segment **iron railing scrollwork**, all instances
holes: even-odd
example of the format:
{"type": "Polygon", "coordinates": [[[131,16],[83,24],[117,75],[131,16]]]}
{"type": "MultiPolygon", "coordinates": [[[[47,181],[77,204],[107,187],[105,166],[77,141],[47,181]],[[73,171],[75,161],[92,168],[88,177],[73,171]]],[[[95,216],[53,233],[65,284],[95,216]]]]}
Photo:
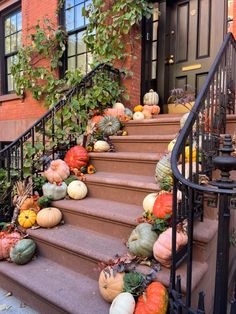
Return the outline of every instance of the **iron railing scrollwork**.
{"type": "MultiPolygon", "coordinates": [[[[236,190],[233,185],[226,187],[221,185],[215,186],[212,183],[214,173],[213,172],[216,168],[214,161],[219,154],[219,150],[222,145],[222,134],[226,134],[226,116],[235,113],[236,65],[236,43],[232,34],[228,33],[211,68],[206,80],[198,95],[194,105],[183,127],[180,132],[172,153],[171,161],[174,179],[173,198],[173,210],[172,225],[173,229],[172,240],[172,265],[169,290],[170,294],[170,313],[205,313],[203,292],[200,292],[198,304],[194,303],[195,311],[192,307],[192,290],[193,254],[193,241],[194,219],[203,219],[204,209],[204,198],[206,194],[214,199],[218,198],[220,204],[222,195],[229,197],[236,194],[236,190]],[[185,293],[184,298],[181,292],[181,284],[180,279],[177,275],[178,259],[178,252],[176,252],[176,233],[178,222],[187,219],[188,227],[188,242],[185,255],[187,267],[186,272],[185,293]]],[[[224,314],[224,309],[221,313],[214,309],[214,314],[219,313],[224,314]]],[[[229,274],[223,274],[225,277],[229,274]]],[[[230,170],[234,169],[234,165],[230,170]]]]}
{"type": "MultiPolygon", "coordinates": [[[[120,82],[120,71],[107,64],[100,64],[90,72],[76,85],[67,91],[64,97],[60,100],[18,138],[9,145],[0,151],[0,168],[7,170],[7,180],[13,185],[16,180],[22,179],[25,174],[24,172],[25,162],[25,150],[28,144],[32,157],[32,162],[30,170],[31,175],[37,174],[43,171],[52,158],[62,158],[65,152],[71,147],[75,145],[80,134],[75,132],[72,134],[67,132],[62,136],[60,132],[60,138],[56,131],[58,129],[62,130],[66,129],[66,121],[63,110],[68,108],[68,111],[71,111],[71,102],[73,98],[79,95],[86,95],[87,89],[93,88],[94,80],[101,74],[113,82],[120,82]],[[41,149],[36,150],[37,146],[41,149]]],[[[5,219],[8,221],[12,209],[9,201],[11,198],[8,192],[3,198],[4,208],[4,212],[0,210],[1,221],[5,219]]],[[[80,122],[75,116],[76,122],[79,126],[80,122]]]]}

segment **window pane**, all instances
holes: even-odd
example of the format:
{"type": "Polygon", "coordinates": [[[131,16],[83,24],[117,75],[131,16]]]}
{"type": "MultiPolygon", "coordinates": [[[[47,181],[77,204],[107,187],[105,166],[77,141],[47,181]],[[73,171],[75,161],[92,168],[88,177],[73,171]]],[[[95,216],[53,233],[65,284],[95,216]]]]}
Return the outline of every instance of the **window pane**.
{"type": "Polygon", "coordinates": [[[69,31],[74,29],[74,8],[67,10],[66,13],[66,30],[69,31]]]}
{"type": "Polygon", "coordinates": [[[76,6],[75,9],[75,28],[78,28],[84,26],[84,17],[82,16],[82,12],[83,4],[76,6]]]}
{"type": "Polygon", "coordinates": [[[157,62],[155,61],[153,62],[152,63],[152,79],[156,79],[157,66],[157,62]]]}
{"type": "Polygon", "coordinates": [[[12,58],[13,57],[8,57],[7,60],[7,74],[10,74],[11,72],[12,58]]]}
{"type": "Polygon", "coordinates": [[[17,41],[16,43],[17,38],[16,34],[14,34],[10,36],[11,38],[11,52],[13,52],[17,51],[17,41]]]}
{"type": "Polygon", "coordinates": [[[75,5],[77,5],[83,3],[84,3],[85,0],[75,0],[75,5]]]}
{"type": "Polygon", "coordinates": [[[16,15],[12,15],[10,19],[11,19],[11,33],[15,33],[17,30],[16,15]]]}
{"type": "Polygon", "coordinates": [[[158,20],[159,16],[158,11],[159,13],[158,8],[158,3],[156,3],[155,5],[154,3],[153,16],[153,21],[154,21],[158,20]]]}
{"type": "Polygon", "coordinates": [[[8,38],[5,38],[5,54],[7,54],[11,52],[10,41],[10,37],[6,37],[8,38]]]}
{"type": "Polygon", "coordinates": [[[22,29],[22,15],[20,11],[17,15],[17,31],[18,31],[22,29]]]}
{"type": "Polygon", "coordinates": [[[21,31],[17,33],[17,51],[20,47],[21,49],[22,43],[22,32],[21,31]]]}
{"type": "Polygon", "coordinates": [[[80,69],[83,74],[86,74],[86,54],[82,54],[82,55],[77,56],[77,68],[80,69]]]}
{"type": "Polygon", "coordinates": [[[157,58],[157,42],[153,42],[152,45],[152,60],[156,60],[157,58]]]}
{"type": "Polygon", "coordinates": [[[71,56],[76,54],[76,35],[72,35],[68,37],[68,56],[71,56]]]}
{"type": "Polygon", "coordinates": [[[7,18],[5,21],[5,36],[9,35],[10,33],[10,27],[11,23],[10,22],[10,18],[7,18]]]}
{"type": "Polygon", "coordinates": [[[8,91],[13,91],[13,79],[12,75],[8,75],[7,77],[8,91]]]}
{"type": "Polygon", "coordinates": [[[90,72],[91,70],[90,64],[93,62],[93,57],[91,53],[87,53],[87,72],[90,72]]]}
{"type": "Polygon", "coordinates": [[[77,54],[80,54],[86,52],[86,45],[83,41],[82,37],[83,37],[84,32],[81,32],[77,34],[77,54]]]}
{"type": "Polygon", "coordinates": [[[66,9],[68,8],[72,8],[70,7],[74,6],[74,0],[66,0],[66,9]]]}
{"type": "Polygon", "coordinates": [[[158,26],[158,22],[154,22],[156,23],[153,23],[153,41],[157,40],[157,34],[158,26]]]}
{"type": "Polygon", "coordinates": [[[72,71],[75,70],[75,66],[76,68],[75,63],[76,57],[70,57],[72,58],[68,58],[68,70],[72,71]]]}

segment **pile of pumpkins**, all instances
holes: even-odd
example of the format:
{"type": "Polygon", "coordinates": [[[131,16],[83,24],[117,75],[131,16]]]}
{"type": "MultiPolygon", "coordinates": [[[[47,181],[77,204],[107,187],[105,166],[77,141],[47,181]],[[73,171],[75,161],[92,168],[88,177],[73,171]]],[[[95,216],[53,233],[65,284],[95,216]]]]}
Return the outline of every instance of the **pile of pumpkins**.
{"type": "Polygon", "coordinates": [[[32,239],[26,238],[22,238],[21,234],[17,231],[8,229],[10,230],[4,230],[0,231],[0,260],[7,260],[19,265],[23,265],[27,263],[31,260],[35,253],[36,249],[36,244],[32,239]]]}
{"type": "Polygon", "coordinates": [[[39,198],[34,196],[30,196],[25,200],[20,208],[20,212],[18,218],[18,222],[20,226],[26,229],[31,227],[36,224],[41,227],[47,228],[51,228],[59,224],[62,219],[62,213],[58,208],[52,207],[45,207],[49,202],[64,199],[67,195],[72,199],[79,200],[85,198],[88,192],[87,185],[75,176],[69,174],[79,172],[82,167],[86,167],[88,163],[89,159],[88,153],[84,147],[77,145],[68,150],[65,156],[64,160],[58,159],[52,161],[48,169],[42,174],[48,180],[42,187],[43,196],[39,198]]]}
{"type": "Polygon", "coordinates": [[[159,101],[159,97],[157,93],[151,89],[149,92],[144,95],[143,102],[144,105],[138,105],[134,107],[133,112],[134,110],[133,117],[132,115],[133,120],[137,120],[150,119],[154,116],[152,115],[158,115],[160,112],[160,108],[158,105],[159,101]]]}

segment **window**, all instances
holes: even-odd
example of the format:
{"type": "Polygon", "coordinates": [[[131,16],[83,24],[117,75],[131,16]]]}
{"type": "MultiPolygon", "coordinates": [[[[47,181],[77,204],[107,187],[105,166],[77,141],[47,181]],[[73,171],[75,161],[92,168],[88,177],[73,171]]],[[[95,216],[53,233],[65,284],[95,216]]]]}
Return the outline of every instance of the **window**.
{"type": "Polygon", "coordinates": [[[4,80],[4,86],[3,91],[6,93],[12,93],[15,89],[15,85],[13,77],[11,73],[11,67],[13,63],[17,57],[17,52],[22,44],[22,19],[21,10],[19,9],[3,17],[3,24],[4,28],[3,30],[4,54],[3,52],[4,58],[3,66],[4,80]]]}
{"type": "Polygon", "coordinates": [[[88,6],[93,1],[89,0],[65,0],[65,23],[66,29],[68,33],[67,61],[67,70],[73,70],[79,68],[84,74],[90,71],[89,65],[92,60],[92,55],[86,50],[86,46],[82,39],[83,35],[86,30],[86,26],[88,22],[86,18],[82,16],[82,9],[88,6]]]}

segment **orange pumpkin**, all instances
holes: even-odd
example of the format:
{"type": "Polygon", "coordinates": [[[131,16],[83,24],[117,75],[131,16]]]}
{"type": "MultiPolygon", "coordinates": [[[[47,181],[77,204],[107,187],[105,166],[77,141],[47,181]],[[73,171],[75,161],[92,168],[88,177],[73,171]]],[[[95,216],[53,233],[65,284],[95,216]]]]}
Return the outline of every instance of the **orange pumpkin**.
{"type": "Polygon", "coordinates": [[[96,115],[98,116],[94,116],[91,118],[91,122],[95,124],[98,124],[101,120],[103,117],[102,115],[96,115]]]}
{"type": "Polygon", "coordinates": [[[30,197],[29,197],[25,200],[20,208],[20,212],[22,212],[22,211],[30,209],[37,213],[40,209],[39,205],[38,205],[37,201],[39,198],[39,196],[35,195],[30,197]]]}
{"type": "Polygon", "coordinates": [[[167,312],[168,300],[168,294],[166,289],[161,283],[157,282],[152,282],[147,288],[143,295],[138,298],[138,301],[135,310],[134,314],[166,314],[167,312]]]}
{"type": "Polygon", "coordinates": [[[162,191],[161,191],[157,197],[154,203],[152,212],[156,217],[164,219],[167,215],[171,215],[172,213],[172,200],[173,196],[172,192],[162,191]]]}
{"type": "Polygon", "coordinates": [[[87,150],[83,147],[78,145],[73,147],[66,153],[64,160],[67,164],[71,170],[76,169],[80,170],[81,167],[86,166],[89,160],[89,156],[87,150]]]}
{"type": "MultiPolygon", "coordinates": [[[[167,230],[160,234],[159,238],[157,240],[154,244],[153,249],[153,254],[156,260],[160,262],[163,266],[168,267],[172,266],[171,265],[172,251],[172,228],[168,228],[167,230]]],[[[177,251],[187,244],[188,240],[188,238],[187,233],[182,230],[182,228],[177,228],[176,239],[176,251],[177,251]]]]}
{"type": "Polygon", "coordinates": [[[120,108],[108,108],[104,113],[105,116],[112,116],[117,118],[121,121],[125,121],[125,113],[124,109],[120,108]]]}
{"type": "Polygon", "coordinates": [[[9,257],[11,247],[13,247],[21,238],[20,234],[19,233],[15,231],[11,233],[7,233],[6,231],[1,231],[0,234],[0,260],[5,259],[9,257]]]}

